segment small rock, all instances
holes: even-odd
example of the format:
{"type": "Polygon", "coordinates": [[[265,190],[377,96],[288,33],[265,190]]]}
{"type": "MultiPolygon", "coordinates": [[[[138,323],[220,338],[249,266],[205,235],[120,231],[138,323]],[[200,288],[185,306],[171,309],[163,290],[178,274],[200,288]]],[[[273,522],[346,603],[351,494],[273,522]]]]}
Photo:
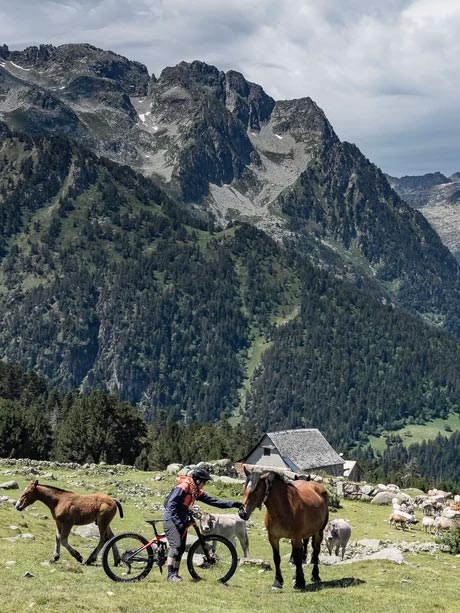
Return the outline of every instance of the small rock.
{"type": "Polygon", "coordinates": [[[6,490],[15,489],[19,489],[19,486],[17,482],[12,480],[13,481],[8,481],[1,483],[0,484],[0,489],[8,489],[6,490]]]}
{"type": "Polygon", "coordinates": [[[174,463],[167,466],[166,470],[168,474],[173,475],[177,474],[183,467],[183,465],[182,464],[174,463]]]}
{"type": "Polygon", "coordinates": [[[244,479],[235,478],[228,476],[222,475],[224,476],[217,477],[213,480],[215,481],[228,484],[242,484],[244,483],[244,479]]]}
{"type": "Polygon", "coordinates": [[[27,571],[26,571],[23,576],[25,578],[33,578],[34,576],[31,572],[27,571]]]}
{"type": "Polygon", "coordinates": [[[404,563],[404,559],[401,551],[395,547],[390,547],[377,552],[372,554],[367,557],[370,561],[371,559],[376,560],[388,560],[400,564],[404,563]]]}
{"type": "Polygon", "coordinates": [[[78,535],[84,538],[95,538],[99,539],[100,535],[99,530],[96,524],[90,524],[86,525],[78,526],[73,532],[78,535]]]}
{"type": "Polygon", "coordinates": [[[226,458],[218,460],[214,463],[218,466],[223,467],[227,467],[232,465],[232,461],[230,459],[226,458]]]}
{"type": "Polygon", "coordinates": [[[362,539],[358,541],[357,540],[356,545],[370,549],[377,549],[382,545],[382,541],[378,539],[362,539]]]}
{"type": "Polygon", "coordinates": [[[35,540],[35,536],[33,534],[29,533],[24,533],[22,534],[18,534],[15,538],[14,536],[14,540],[35,540]]]}
{"type": "Polygon", "coordinates": [[[394,496],[394,492],[388,491],[381,491],[372,499],[371,504],[374,505],[390,505],[394,496]]]}

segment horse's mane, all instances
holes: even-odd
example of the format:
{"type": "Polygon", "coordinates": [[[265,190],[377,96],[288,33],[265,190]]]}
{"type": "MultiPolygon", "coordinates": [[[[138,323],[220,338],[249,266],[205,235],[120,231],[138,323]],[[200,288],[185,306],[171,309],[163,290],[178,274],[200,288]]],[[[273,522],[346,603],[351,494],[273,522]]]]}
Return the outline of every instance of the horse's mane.
{"type": "Polygon", "coordinates": [[[47,484],[37,483],[37,486],[41,486],[50,489],[61,492],[71,493],[73,493],[68,490],[67,490],[50,485],[47,484]]]}
{"type": "Polygon", "coordinates": [[[292,485],[292,479],[277,471],[273,470],[262,470],[264,471],[256,470],[258,471],[253,471],[248,475],[246,483],[251,482],[253,488],[256,488],[260,480],[261,474],[269,473],[272,477],[270,478],[273,480],[277,479],[286,485],[292,485]]]}

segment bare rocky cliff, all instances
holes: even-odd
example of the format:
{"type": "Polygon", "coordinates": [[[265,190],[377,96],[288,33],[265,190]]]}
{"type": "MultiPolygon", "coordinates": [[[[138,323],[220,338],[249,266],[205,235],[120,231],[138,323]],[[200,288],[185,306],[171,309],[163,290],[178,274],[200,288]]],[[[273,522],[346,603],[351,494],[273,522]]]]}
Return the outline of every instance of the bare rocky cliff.
{"type": "Polygon", "coordinates": [[[438,172],[420,176],[396,178],[387,176],[391,185],[400,196],[409,204],[420,211],[426,218],[437,232],[443,242],[456,257],[460,260],[460,173],[454,173],[449,178],[438,172]]]}

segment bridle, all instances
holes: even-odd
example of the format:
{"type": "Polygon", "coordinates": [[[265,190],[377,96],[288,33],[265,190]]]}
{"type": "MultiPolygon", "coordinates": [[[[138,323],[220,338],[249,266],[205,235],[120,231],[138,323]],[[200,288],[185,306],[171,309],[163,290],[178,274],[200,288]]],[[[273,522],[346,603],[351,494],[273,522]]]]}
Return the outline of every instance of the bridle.
{"type": "Polygon", "coordinates": [[[261,508],[262,504],[264,504],[267,500],[271,490],[275,476],[274,474],[270,472],[265,480],[265,492],[264,497],[261,504],[259,508],[261,508]]]}
{"type": "MultiPolygon", "coordinates": [[[[263,504],[265,504],[270,494],[274,479],[275,479],[275,474],[271,472],[269,472],[268,476],[264,479],[265,485],[265,490],[263,498],[260,504],[256,505],[258,509],[261,509],[263,504]]],[[[246,506],[247,505],[243,504],[244,510],[246,510],[246,506]]]]}

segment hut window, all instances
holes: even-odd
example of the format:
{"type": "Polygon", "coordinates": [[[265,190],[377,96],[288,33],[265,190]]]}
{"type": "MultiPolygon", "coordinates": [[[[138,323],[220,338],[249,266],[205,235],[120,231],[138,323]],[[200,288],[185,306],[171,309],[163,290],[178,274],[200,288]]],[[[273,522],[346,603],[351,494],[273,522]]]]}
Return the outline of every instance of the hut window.
{"type": "Polygon", "coordinates": [[[271,452],[270,448],[269,447],[265,447],[263,448],[264,454],[264,456],[270,456],[271,452]]]}

